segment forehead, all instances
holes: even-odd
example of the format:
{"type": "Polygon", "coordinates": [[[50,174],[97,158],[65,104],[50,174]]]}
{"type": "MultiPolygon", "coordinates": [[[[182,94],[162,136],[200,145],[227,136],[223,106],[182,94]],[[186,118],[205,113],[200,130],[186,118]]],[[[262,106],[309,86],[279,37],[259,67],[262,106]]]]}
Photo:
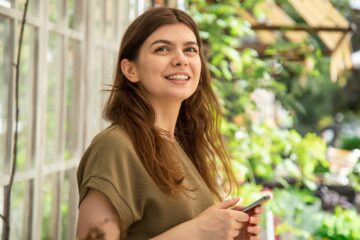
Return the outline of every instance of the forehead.
{"type": "Polygon", "coordinates": [[[164,25],[155,30],[147,39],[144,44],[150,44],[154,41],[161,39],[167,40],[173,42],[185,42],[192,41],[197,42],[196,36],[195,35],[191,28],[186,25],[182,23],[178,23],[174,24],[170,24],[164,25]]]}

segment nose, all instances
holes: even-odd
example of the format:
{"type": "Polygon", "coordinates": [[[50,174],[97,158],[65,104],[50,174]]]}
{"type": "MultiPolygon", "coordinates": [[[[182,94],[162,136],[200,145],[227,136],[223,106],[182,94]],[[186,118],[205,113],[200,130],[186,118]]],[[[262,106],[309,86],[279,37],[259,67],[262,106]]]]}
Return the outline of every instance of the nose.
{"type": "Polygon", "coordinates": [[[173,66],[187,66],[188,64],[188,62],[186,57],[182,51],[177,51],[179,52],[176,52],[172,59],[172,62],[171,62],[173,66]]]}

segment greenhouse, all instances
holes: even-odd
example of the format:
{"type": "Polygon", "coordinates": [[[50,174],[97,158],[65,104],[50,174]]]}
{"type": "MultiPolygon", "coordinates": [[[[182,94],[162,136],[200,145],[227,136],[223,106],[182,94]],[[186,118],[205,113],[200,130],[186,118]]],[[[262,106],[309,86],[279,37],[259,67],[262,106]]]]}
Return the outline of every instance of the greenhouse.
{"type": "Polygon", "coordinates": [[[218,240],[222,239],[301,240],[360,240],[360,0],[84,0],[0,0],[0,235],[2,240],[36,239],[171,239],[218,240]],[[270,196],[269,200],[248,211],[243,209],[263,196],[270,196]]]}

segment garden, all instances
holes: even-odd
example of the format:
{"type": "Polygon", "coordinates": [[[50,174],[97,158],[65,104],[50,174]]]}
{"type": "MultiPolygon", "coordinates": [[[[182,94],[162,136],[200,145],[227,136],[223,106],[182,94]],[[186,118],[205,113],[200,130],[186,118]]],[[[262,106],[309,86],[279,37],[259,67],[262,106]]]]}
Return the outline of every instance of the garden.
{"type": "MultiPolygon", "coordinates": [[[[306,29],[307,20],[296,5],[299,1],[283,0],[273,1],[215,1],[193,0],[188,2],[189,12],[197,22],[206,48],[206,55],[214,81],[213,84],[220,98],[225,116],[222,126],[222,132],[233,161],[233,167],[237,173],[238,189],[232,194],[242,196],[244,205],[262,196],[264,191],[271,192],[273,198],[267,205],[267,214],[263,220],[266,230],[263,234],[265,239],[360,239],[360,163],[359,159],[360,139],[360,95],[359,70],[343,69],[335,68],[341,61],[332,59],[336,54],[328,54],[329,47],[321,34],[315,29],[306,29]],[[292,25],[299,26],[295,28],[282,27],[271,32],[276,40],[259,45],[259,39],[275,28],[263,28],[271,12],[269,2],[277,9],[281,10],[293,19],[292,25]],[[260,27],[254,29],[254,22],[260,18],[260,27]],[[300,41],[293,40],[305,35],[300,41]]],[[[348,1],[331,1],[334,7],[347,19],[352,19],[353,14],[348,1]]],[[[359,48],[358,35],[354,32],[353,48],[359,48]]]]}

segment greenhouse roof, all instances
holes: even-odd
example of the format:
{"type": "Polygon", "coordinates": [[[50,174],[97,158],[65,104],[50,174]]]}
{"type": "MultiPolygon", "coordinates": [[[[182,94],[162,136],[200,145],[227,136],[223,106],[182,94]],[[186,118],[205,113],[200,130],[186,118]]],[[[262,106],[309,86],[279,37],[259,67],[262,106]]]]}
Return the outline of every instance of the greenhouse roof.
{"type": "Polygon", "coordinates": [[[330,56],[330,73],[332,80],[336,80],[339,73],[352,67],[351,54],[351,38],[352,26],[334,7],[328,0],[288,0],[289,4],[293,7],[298,14],[306,23],[300,25],[294,20],[278,5],[271,0],[267,0],[257,5],[257,8],[265,14],[262,18],[256,18],[251,14],[244,11],[240,11],[240,15],[245,19],[251,23],[252,27],[256,32],[257,39],[260,44],[267,45],[275,43],[279,40],[279,32],[283,32],[283,36],[291,42],[302,42],[308,38],[310,32],[316,33],[326,47],[322,51],[330,56]]]}

